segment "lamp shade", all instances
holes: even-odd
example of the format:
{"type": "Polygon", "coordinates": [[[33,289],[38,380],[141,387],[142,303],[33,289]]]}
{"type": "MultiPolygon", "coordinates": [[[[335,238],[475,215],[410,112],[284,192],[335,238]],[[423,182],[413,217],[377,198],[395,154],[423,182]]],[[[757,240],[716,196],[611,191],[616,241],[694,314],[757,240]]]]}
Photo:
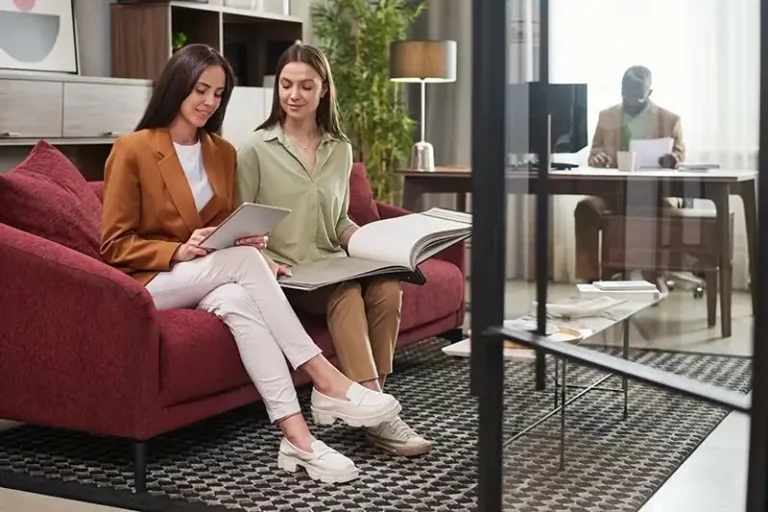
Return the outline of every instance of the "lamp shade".
{"type": "Polygon", "coordinates": [[[456,62],[457,50],[457,42],[450,40],[412,40],[410,41],[398,41],[390,44],[390,77],[392,81],[401,82],[452,82],[456,81],[457,66],[456,62]]]}

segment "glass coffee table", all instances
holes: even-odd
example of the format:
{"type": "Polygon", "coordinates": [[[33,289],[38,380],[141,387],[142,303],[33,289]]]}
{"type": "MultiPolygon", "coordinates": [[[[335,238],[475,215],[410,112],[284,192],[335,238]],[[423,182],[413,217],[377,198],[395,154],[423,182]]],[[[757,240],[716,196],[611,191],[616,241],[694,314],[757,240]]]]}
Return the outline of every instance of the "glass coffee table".
{"type": "MultiPolygon", "coordinates": [[[[630,321],[635,315],[651,307],[666,298],[666,294],[658,293],[629,298],[595,315],[578,318],[561,317],[550,314],[547,320],[548,337],[556,341],[579,344],[586,342],[620,324],[622,325],[623,337],[621,347],[622,357],[629,359],[630,321]]],[[[557,414],[560,416],[560,471],[565,468],[566,434],[566,410],[568,406],[587,395],[590,391],[597,390],[623,393],[623,420],[628,417],[628,378],[621,377],[621,387],[603,387],[603,384],[615,375],[606,374],[587,384],[568,384],[568,365],[565,359],[555,358],[553,408],[503,442],[504,448],[557,414]],[[575,390],[574,394],[569,394],[569,390],[575,390]]],[[[504,358],[508,360],[525,361],[535,361],[535,351],[510,342],[505,342],[504,351],[504,358]]],[[[461,357],[469,357],[471,348],[470,337],[443,348],[443,352],[450,356],[461,357]]],[[[504,326],[510,328],[535,329],[536,317],[533,313],[515,319],[505,320],[504,326]]],[[[564,301],[559,301],[554,305],[566,305],[586,300],[580,296],[564,301]]]]}

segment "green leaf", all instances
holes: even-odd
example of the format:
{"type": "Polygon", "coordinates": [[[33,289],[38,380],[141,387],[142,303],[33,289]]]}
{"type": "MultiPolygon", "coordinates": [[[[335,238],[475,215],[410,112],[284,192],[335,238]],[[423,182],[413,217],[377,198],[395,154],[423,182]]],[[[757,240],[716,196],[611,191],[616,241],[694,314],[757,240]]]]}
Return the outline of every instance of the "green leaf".
{"type": "Polygon", "coordinates": [[[391,202],[399,195],[400,184],[394,171],[409,157],[416,124],[408,115],[404,107],[403,85],[389,81],[389,47],[391,42],[406,39],[410,25],[425,9],[424,0],[415,5],[408,0],[324,0],[311,7],[310,12],[314,31],[331,64],[344,131],[352,142],[355,160],[365,164],[376,200],[391,202]]]}

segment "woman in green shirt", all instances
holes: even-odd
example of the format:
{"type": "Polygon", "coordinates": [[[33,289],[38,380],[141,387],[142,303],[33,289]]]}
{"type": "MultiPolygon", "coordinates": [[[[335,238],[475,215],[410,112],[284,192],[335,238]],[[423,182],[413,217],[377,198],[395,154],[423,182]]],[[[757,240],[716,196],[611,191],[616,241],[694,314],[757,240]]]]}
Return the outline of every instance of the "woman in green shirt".
{"type": "MultiPolygon", "coordinates": [[[[272,109],[269,117],[238,150],[238,179],[240,200],[288,208],[293,212],[269,234],[268,255],[279,264],[287,267],[329,258],[346,257],[347,242],[358,227],[348,216],[350,175],[353,157],[351,144],[340,128],[334,85],[328,60],[318,48],[297,43],[283,53],[278,63],[272,109]]],[[[381,390],[385,379],[392,371],[392,362],[401,316],[402,292],[400,282],[389,277],[334,285],[312,292],[295,292],[287,294],[294,308],[325,315],[342,371],[350,378],[373,390],[381,390]]],[[[383,449],[400,455],[417,455],[429,451],[430,443],[414,432],[401,418],[397,418],[367,430],[369,440],[383,449]]]]}

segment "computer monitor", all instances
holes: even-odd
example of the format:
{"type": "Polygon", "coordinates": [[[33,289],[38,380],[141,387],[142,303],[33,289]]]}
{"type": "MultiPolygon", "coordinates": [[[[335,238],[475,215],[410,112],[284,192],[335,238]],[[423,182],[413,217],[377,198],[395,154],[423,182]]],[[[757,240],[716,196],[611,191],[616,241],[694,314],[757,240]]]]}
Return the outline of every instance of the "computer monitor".
{"type": "MultiPolygon", "coordinates": [[[[588,145],[587,120],[587,84],[549,84],[550,140],[550,153],[576,153],[588,145]]],[[[543,100],[544,86],[537,82],[508,84],[506,99],[506,154],[527,155],[534,154],[540,146],[535,139],[542,131],[540,126],[545,120],[539,116],[533,117],[529,114],[540,112],[543,100]]],[[[574,167],[577,165],[553,163],[553,167],[558,168],[574,167]]]]}

